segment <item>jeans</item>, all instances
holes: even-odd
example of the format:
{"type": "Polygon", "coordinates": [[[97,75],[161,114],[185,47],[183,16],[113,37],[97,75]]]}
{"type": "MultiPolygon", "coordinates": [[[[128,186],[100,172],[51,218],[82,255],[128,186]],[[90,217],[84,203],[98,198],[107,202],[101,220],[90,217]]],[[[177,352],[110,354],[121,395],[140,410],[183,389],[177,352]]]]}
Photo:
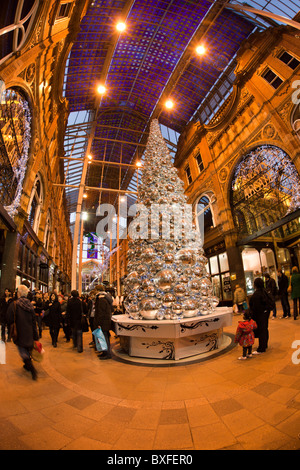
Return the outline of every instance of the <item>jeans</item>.
{"type": "Polygon", "coordinates": [[[294,319],[296,319],[298,315],[298,313],[297,302],[299,305],[299,314],[300,312],[300,298],[294,298],[293,301],[293,311],[294,319]]]}
{"type": "Polygon", "coordinates": [[[259,342],[259,344],[257,350],[259,352],[265,352],[268,346],[269,333],[268,328],[269,313],[265,312],[256,323],[257,323],[257,331],[259,342]]]}
{"type": "Polygon", "coordinates": [[[52,345],[56,347],[59,333],[60,328],[57,328],[49,327],[49,330],[52,341],[52,345]]]}
{"type": "Polygon", "coordinates": [[[76,348],[79,353],[83,352],[83,345],[82,330],[77,330],[79,329],[72,328],[72,335],[73,343],[73,347],[76,348]]]}
{"type": "Polygon", "coordinates": [[[22,357],[23,362],[26,363],[26,361],[30,360],[31,362],[31,349],[26,348],[19,346],[18,345],[18,349],[21,359],[22,357]]]}
{"type": "Polygon", "coordinates": [[[110,332],[108,331],[103,331],[104,336],[107,344],[107,348],[108,348],[106,352],[103,354],[106,356],[111,357],[111,353],[110,336],[110,332]]]}
{"type": "Polygon", "coordinates": [[[243,357],[247,357],[247,355],[251,355],[252,353],[252,346],[247,346],[249,347],[243,347],[243,357]]]}
{"type": "Polygon", "coordinates": [[[283,293],[285,294],[281,294],[281,301],[283,312],[283,317],[290,316],[290,306],[288,297],[288,293],[283,293]]]}
{"type": "Polygon", "coordinates": [[[38,327],[39,335],[40,339],[42,336],[42,316],[40,315],[36,315],[37,327],[38,327]]]}

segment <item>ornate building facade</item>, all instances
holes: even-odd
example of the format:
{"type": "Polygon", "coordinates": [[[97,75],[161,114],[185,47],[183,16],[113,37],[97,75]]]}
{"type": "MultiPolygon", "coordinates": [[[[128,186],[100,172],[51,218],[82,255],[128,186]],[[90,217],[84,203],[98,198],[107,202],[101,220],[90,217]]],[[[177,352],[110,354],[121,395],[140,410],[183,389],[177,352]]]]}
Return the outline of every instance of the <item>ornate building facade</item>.
{"type": "Polygon", "coordinates": [[[276,278],[276,269],[281,268],[289,275],[292,266],[300,264],[300,203],[299,199],[300,145],[300,80],[300,69],[299,36],[297,31],[289,27],[274,27],[253,35],[243,44],[238,53],[232,92],[215,115],[205,125],[197,118],[189,124],[179,140],[175,163],[185,184],[189,202],[193,204],[195,214],[204,237],[204,249],[209,260],[208,267],[214,284],[215,292],[225,303],[232,300],[232,293],[236,283],[244,285],[250,295],[253,291],[253,280],[267,272],[276,278]]]}
{"type": "Polygon", "coordinates": [[[56,289],[68,292],[70,288],[72,241],[63,187],[57,185],[64,182],[63,161],[63,141],[68,112],[68,104],[62,94],[65,65],[72,42],[78,31],[80,21],[85,12],[88,1],[52,1],[43,2],[36,0],[25,2],[15,0],[7,10],[5,24],[1,24],[1,58],[0,62],[1,96],[0,124],[1,168],[0,208],[1,216],[0,234],[1,238],[0,255],[1,276],[0,287],[2,292],[6,287],[13,289],[24,279],[30,280],[31,288],[46,290],[56,289]]]}

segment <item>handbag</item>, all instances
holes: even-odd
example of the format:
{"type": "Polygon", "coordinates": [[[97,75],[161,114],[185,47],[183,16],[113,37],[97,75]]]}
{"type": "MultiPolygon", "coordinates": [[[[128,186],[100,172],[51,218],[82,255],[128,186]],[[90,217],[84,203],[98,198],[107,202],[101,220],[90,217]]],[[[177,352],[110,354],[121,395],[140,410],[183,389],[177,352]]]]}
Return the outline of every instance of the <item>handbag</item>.
{"type": "Polygon", "coordinates": [[[81,328],[82,332],[87,332],[89,331],[89,327],[86,315],[83,313],[83,309],[82,302],[81,300],[81,328]]]}
{"type": "Polygon", "coordinates": [[[87,316],[83,314],[81,318],[81,326],[82,332],[87,332],[89,331],[89,327],[88,322],[86,317],[87,316]]]}
{"type": "Polygon", "coordinates": [[[14,321],[11,326],[10,331],[10,335],[14,343],[16,343],[18,335],[17,334],[16,317],[16,303],[15,300],[13,304],[14,312],[14,321]]]}
{"type": "Polygon", "coordinates": [[[92,333],[95,338],[95,342],[97,351],[99,352],[103,351],[107,351],[107,345],[105,337],[101,328],[101,327],[93,331],[92,333]]]}
{"type": "Polygon", "coordinates": [[[248,309],[248,305],[246,301],[244,301],[242,305],[243,309],[243,310],[247,310],[248,309]]]}
{"type": "Polygon", "coordinates": [[[31,352],[31,358],[37,362],[41,362],[43,360],[44,356],[44,350],[41,343],[37,341],[35,341],[34,344],[34,346],[31,352]]]}

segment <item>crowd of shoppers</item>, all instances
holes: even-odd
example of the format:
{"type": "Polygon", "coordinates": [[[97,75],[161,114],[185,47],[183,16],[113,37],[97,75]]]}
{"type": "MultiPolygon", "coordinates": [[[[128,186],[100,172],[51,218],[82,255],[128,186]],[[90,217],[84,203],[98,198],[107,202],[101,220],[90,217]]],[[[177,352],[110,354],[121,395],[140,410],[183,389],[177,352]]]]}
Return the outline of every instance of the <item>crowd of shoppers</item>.
{"type": "MultiPolygon", "coordinates": [[[[6,288],[3,296],[0,300],[1,337],[2,342],[11,341],[12,324],[16,327],[18,337],[14,341],[17,346],[26,370],[30,371],[34,380],[38,377],[32,362],[31,353],[35,343],[42,338],[43,330],[48,326],[53,348],[57,348],[60,331],[62,328],[66,342],[73,341],[73,346],[79,353],[83,353],[83,318],[92,332],[98,328],[102,329],[108,349],[99,354],[100,360],[111,359],[110,331],[113,330],[112,314],[124,313],[123,298],[114,296],[105,291],[105,287],[101,285],[97,286],[89,295],[79,296],[78,291],[73,290],[70,296],[55,291],[50,293],[38,291],[31,292],[28,286],[24,280],[14,294],[6,288]]],[[[243,320],[239,322],[235,339],[243,348],[243,354],[239,359],[246,359],[254,354],[261,354],[267,350],[269,335],[268,324],[271,311],[274,313],[272,318],[276,318],[276,295],[280,298],[283,311],[283,319],[291,316],[289,301],[289,291],[293,302],[293,314],[295,321],[300,311],[300,274],[297,267],[293,267],[290,281],[282,271],[278,269],[278,288],[275,281],[269,274],[264,275],[265,281],[261,278],[256,278],[254,282],[255,291],[249,300],[249,308],[245,292],[238,284],[234,294],[234,301],[238,307],[238,312],[243,314],[243,320]],[[254,342],[254,337],[258,338],[258,349],[252,353],[252,346],[254,342]]],[[[95,347],[95,339],[92,333],[92,340],[88,345],[95,347]]]]}
{"type": "MultiPolygon", "coordinates": [[[[111,317],[113,313],[121,313],[122,307],[110,293],[106,292],[104,286],[98,286],[89,295],[79,296],[78,291],[73,290],[70,295],[65,295],[56,291],[50,293],[37,290],[32,292],[25,281],[12,293],[9,289],[5,289],[4,295],[0,301],[1,339],[4,343],[12,340],[11,333],[13,324],[16,324],[17,337],[14,341],[24,364],[24,368],[32,373],[32,378],[36,381],[37,373],[32,362],[32,351],[35,343],[41,339],[44,330],[48,328],[53,347],[57,349],[61,328],[64,334],[64,340],[69,343],[72,338],[73,346],[79,353],[83,353],[83,319],[87,324],[92,333],[97,328],[101,327],[107,344],[107,350],[100,354],[100,359],[111,359],[110,331],[112,327],[111,317]]],[[[90,346],[95,346],[93,334],[90,346]]]]}
{"type": "Polygon", "coordinates": [[[249,308],[242,308],[244,295],[243,289],[238,284],[234,296],[234,302],[239,306],[238,313],[243,313],[243,320],[238,322],[235,338],[235,342],[239,343],[243,349],[243,355],[238,359],[246,359],[254,354],[260,354],[266,352],[268,347],[269,335],[269,331],[268,322],[272,311],[272,319],[275,319],[277,314],[276,305],[277,295],[281,302],[283,313],[282,318],[286,318],[291,317],[289,298],[289,292],[291,292],[291,298],[293,302],[293,316],[295,321],[300,311],[300,274],[297,267],[293,267],[290,282],[287,276],[280,269],[277,271],[278,277],[278,288],[275,280],[267,273],[264,275],[265,281],[261,278],[254,279],[254,291],[249,300],[249,308]],[[252,353],[252,347],[254,343],[254,338],[258,338],[258,345],[257,350],[252,353]]]}

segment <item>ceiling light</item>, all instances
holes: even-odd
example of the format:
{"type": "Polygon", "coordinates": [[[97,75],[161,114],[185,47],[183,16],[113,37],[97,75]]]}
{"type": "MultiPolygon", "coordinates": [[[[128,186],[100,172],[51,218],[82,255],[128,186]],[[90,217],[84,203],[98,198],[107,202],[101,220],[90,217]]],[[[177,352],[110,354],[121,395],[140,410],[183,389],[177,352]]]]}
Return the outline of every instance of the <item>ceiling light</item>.
{"type": "Polygon", "coordinates": [[[206,51],[206,49],[203,45],[199,45],[196,49],[197,54],[200,55],[204,55],[206,51]]]}
{"type": "Polygon", "coordinates": [[[88,196],[85,192],[83,195],[83,198],[87,198],[88,196]]]}
{"type": "Polygon", "coordinates": [[[136,164],[137,167],[141,167],[142,165],[142,164],[139,160],[136,164]]]}
{"type": "Polygon", "coordinates": [[[165,107],[168,109],[172,109],[174,105],[174,104],[172,100],[167,100],[165,103],[165,107]]]}
{"type": "Polygon", "coordinates": [[[92,155],[89,155],[87,156],[88,160],[92,160],[92,155]]]}
{"type": "Polygon", "coordinates": [[[126,28],[126,24],[124,22],[120,22],[116,25],[116,29],[120,32],[123,32],[126,28]]]}
{"type": "Polygon", "coordinates": [[[102,95],[106,93],[106,87],[103,85],[99,85],[97,89],[97,92],[102,95]]]}

